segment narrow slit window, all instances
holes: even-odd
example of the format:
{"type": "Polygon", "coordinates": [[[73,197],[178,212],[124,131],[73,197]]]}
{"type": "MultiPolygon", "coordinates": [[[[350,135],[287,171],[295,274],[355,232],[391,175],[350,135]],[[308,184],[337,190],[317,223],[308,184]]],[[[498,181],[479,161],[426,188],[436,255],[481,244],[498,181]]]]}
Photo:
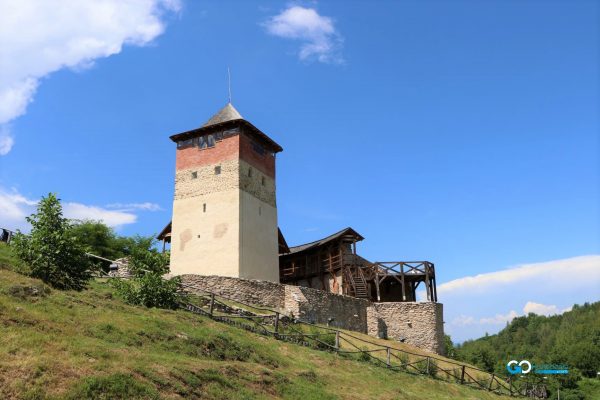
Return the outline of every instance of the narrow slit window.
{"type": "Polygon", "coordinates": [[[259,212],[259,217],[262,213],[262,208],[260,205],[258,210],[259,212]]]}
{"type": "Polygon", "coordinates": [[[261,179],[261,185],[264,186],[265,186],[266,182],[266,180],[264,176],[262,176],[261,179]]]}
{"type": "Polygon", "coordinates": [[[199,138],[199,144],[198,144],[201,149],[203,149],[207,148],[207,141],[206,136],[202,136],[200,137],[199,138]]]}
{"type": "Polygon", "coordinates": [[[252,177],[253,175],[253,171],[251,167],[250,167],[248,171],[248,177],[252,177]]]}
{"type": "Polygon", "coordinates": [[[210,134],[207,137],[207,146],[210,148],[215,146],[215,140],[214,135],[210,134]]]}
{"type": "Polygon", "coordinates": [[[206,212],[206,203],[204,203],[203,206],[203,212],[206,212]]]}
{"type": "Polygon", "coordinates": [[[215,175],[217,175],[221,174],[221,166],[215,166],[215,175]]]}

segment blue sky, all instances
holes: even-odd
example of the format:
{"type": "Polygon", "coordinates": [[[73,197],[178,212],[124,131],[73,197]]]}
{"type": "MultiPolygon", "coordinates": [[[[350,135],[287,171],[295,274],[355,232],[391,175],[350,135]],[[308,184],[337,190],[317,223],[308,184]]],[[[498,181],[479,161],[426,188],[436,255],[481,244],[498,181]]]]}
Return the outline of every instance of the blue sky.
{"type": "Polygon", "coordinates": [[[562,311],[575,303],[600,299],[600,242],[599,3],[592,1],[463,1],[317,2],[140,0],[99,3],[63,1],[59,7],[2,4],[0,14],[0,180],[0,227],[25,228],[23,218],[44,193],[58,192],[70,217],[103,219],[123,234],[155,234],[169,221],[173,196],[175,147],[167,136],[199,126],[227,102],[227,67],[231,67],[233,103],[243,116],[284,146],[277,162],[279,223],[290,245],[311,241],[350,225],[367,238],[357,249],[372,261],[429,260],[436,264],[447,329],[457,341],[499,330],[510,317],[530,311],[547,314],[562,311]],[[570,284],[563,275],[575,269],[588,278],[570,284]]]}

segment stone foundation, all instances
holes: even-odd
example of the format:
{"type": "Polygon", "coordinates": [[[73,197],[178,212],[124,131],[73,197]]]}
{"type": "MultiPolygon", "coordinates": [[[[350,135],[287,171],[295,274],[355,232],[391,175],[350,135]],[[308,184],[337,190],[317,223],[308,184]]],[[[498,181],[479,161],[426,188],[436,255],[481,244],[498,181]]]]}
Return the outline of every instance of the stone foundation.
{"type": "Polygon", "coordinates": [[[443,307],[442,303],[424,302],[384,302],[382,303],[372,303],[367,311],[368,329],[368,335],[398,340],[438,354],[444,354],[443,307]]]}
{"type": "MultiPolygon", "coordinates": [[[[366,300],[305,287],[286,285],[263,281],[216,276],[182,275],[183,285],[193,284],[196,288],[214,293],[240,302],[272,308],[305,321],[366,333],[372,336],[398,340],[434,353],[443,354],[444,347],[443,316],[443,307],[441,303],[423,302],[397,302],[375,303],[366,300]]],[[[190,287],[189,291],[193,293],[194,289],[190,287]]]]}

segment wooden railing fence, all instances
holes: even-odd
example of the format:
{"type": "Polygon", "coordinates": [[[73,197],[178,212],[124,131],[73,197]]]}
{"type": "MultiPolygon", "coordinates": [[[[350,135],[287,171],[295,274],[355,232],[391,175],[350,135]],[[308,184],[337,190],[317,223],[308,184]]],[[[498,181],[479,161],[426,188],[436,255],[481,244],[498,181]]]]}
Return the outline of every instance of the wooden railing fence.
{"type": "Polygon", "coordinates": [[[292,319],[274,310],[245,303],[212,293],[196,287],[192,284],[183,288],[188,294],[190,288],[194,290],[193,295],[188,297],[189,301],[182,303],[181,307],[188,311],[208,317],[214,320],[242,328],[253,332],[321,350],[336,352],[342,356],[357,358],[391,370],[419,374],[504,395],[523,397],[535,397],[528,388],[536,384],[528,377],[516,380],[512,376],[506,379],[469,365],[455,361],[434,356],[421,354],[367,340],[342,330],[313,324],[299,319],[292,319]]]}

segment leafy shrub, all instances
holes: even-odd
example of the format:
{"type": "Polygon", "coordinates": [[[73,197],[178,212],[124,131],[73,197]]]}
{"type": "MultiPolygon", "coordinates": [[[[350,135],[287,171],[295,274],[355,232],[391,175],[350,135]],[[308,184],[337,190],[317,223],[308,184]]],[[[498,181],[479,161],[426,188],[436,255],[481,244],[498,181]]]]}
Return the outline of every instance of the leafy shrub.
{"type": "Polygon", "coordinates": [[[364,350],[359,353],[358,354],[358,360],[364,362],[370,362],[372,358],[371,359],[370,353],[366,352],[369,350],[365,347],[364,347],[360,350],[364,350]]]}
{"type": "Polygon", "coordinates": [[[398,356],[399,361],[401,365],[400,364],[400,368],[405,370],[408,368],[407,365],[409,362],[409,358],[407,354],[405,353],[400,353],[398,356]]]}
{"type": "Polygon", "coordinates": [[[151,307],[171,309],[177,309],[179,302],[179,297],[178,292],[181,282],[180,277],[174,277],[168,280],[163,279],[161,275],[154,273],[148,273],[130,280],[121,280],[115,279],[111,281],[112,285],[116,288],[118,293],[122,296],[127,303],[134,305],[142,305],[147,307],[151,307]]]}
{"type": "Polygon", "coordinates": [[[29,266],[29,274],[33,277],[38,278],[52,286],[59,289],[74,289],[79,290],[85,287],[91,276],[89,269],[92,265],[85,254],[85,250],[73,234],[72,224],[63,216],[62,209],[59,199],[51,192],[47,197],[43,197],[38,204],[36,213],[26,218],[32,227],[30,234],[26,236],[18,230],[11,245],[16,256],[29,266]]]}
{"type": "Polygon", "coordinates": [[[320,349],[324,349],[328,350],[335,346],[335,333],[323,330],[316,327],[311,327],[310,330],[309,335],[315,335],[306,337],[313,347],[320,349]]]}
{"type": "Polygon", "coordinates": [[[429,366],[426,370],[425,372],[430,376],[435,378],[437,375],[439,371],[438,365],[434,359],[429,359],[429,366]]]}
{"type": "Polygon", "coordinates": [[[155,240],[151,237],[144,237],[138,236],[132,240],[131,253],[129,257],[129,268],[134,277],[129,280],[111,280],[112,284],[127,303],[141,306],[174,309],[178,307],[180,298],[179,289],[181,285],[181,280],[178,276],[170,279],[164,279],[163,275],[169,272],[168,264],[169,260],[169,255],[158,252],[155,246],[155,240]]]}
{"type": "Polygon", "coordinates": [[[148,273],[163,275],[169,272],[168,263],[169,265],[169,253],[161,253],[156,248],[156,240],[152,237],[147,237],[137,236],[132,239],[129,250],[129,263],[128,267],[131,273],[137,276],[142,276],[148,273]]]}

